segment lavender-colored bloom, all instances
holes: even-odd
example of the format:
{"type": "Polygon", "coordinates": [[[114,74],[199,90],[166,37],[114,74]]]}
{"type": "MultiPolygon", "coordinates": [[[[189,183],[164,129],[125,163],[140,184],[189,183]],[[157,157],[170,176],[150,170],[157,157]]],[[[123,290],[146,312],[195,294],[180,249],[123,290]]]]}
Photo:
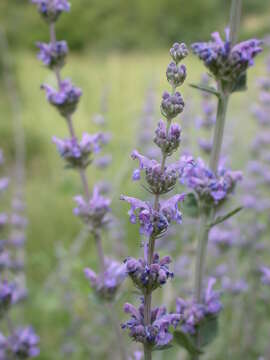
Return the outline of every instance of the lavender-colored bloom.
{"type": "Polygon", "coordinates": [[[28,327],[16,329],[13,334],[8,337],[8,346],[16,358],[16,359],[21,360],[27,359],[29,358],[33,358],[39,355],[40,352],[38,346],[39,342],[39,338],[35,333],[31,326],[28,327]]]}
{"type": "Polygon", "coordinates": [[[120,286],[126,277],[126,266],[114,260],[110,259],[106,259],[105,264],[105,269],[104,273],[96,274],[91,268],[86,268],[84,271],[86,277],[90,282],[91,286],[99,297],[105,300],[112,300],[115,296],[120,286]]]}
{"type": "Polygon", "coordinates": [[[138,180],[140,179],[138,171],[143,170],[145,171],[145,178],[149,186],[150,191],[155,194],[162,194],[166,193],[172,189],[176,183],[179,175],[176,163],[165,167],[163,171],[161,164],[156,161],[157,160],[149,159],[142,155],[136,150],[134,150],[131,155],[132,159],[138,159],[140,164],[139,170],[137,168],[133,174],[133,180],[138,180]]]}
{"type": "Polygon", "coordinates": [[[66,161],[70,167],[75,168],[85,168],[92,162],[91,155],[100,150],[100,144],[102,140],[102,134],[96,134],[92,135],[87,133],[83,133],[82,139],[78,144],[76,138],[66,139],[60,139],[56,137],[53,137],[53,141],[56,145],[58,149],[59,153],[66,161]]]}
{"type": "Polygon", "coordinates": [[[249,287],[247,282],[243,279],[235,280],[233,280],[226,276],[224,276],[221,281],[222,288],[227,292],[233,295],[239,295],[239,294],[247,292],[249,287]]]}
{"type": "Polygon", "coordinates": [[[84,221],[86,225],[90,226],[91,229],[98,229],[105,225],[108,221],[107,215],[110,211],[110,205],[111,201],[100,194],[99,188],[96,185],[93,190],[92,198],[87,201],[81,196],[77,196],[73,199],[77,202],[77,206],[74,210],[74,214],[79,217],[84,221]]]}
{"type": "Polygon", "coordinates": [[[146,259],[142,259],[128,258],[125,261],[126,266],[126,270],[128,274],[134,283],[136,287],[144,291],[152,291],[161,286],[165,284],[169,278],[173,278],[173,273],[169,269],[169,265],[171,262],[171,257],[167,256],[160,259],[158,254],[155,252],[151,266],[147,263],[146,259]]]}
{"type": "Polygon", "coordinates": [[[187,74],[185,65],[182,65],[178,66],[175,62],[171,62],[168,66],[167,69],[166,74],[168,82],[175,88],[183,84],[186,78],[187,74]]]}
{"type": "Polygon", "coordinates": [[[95,166],[100,169],[104,169],[108,167],[111,164],[112,160],[112,156],[111,154],[107,154],[105,155],[104,155],[100,157],[98,157],[95,161],[95,166]]]}
{"type": "Polygon", "coordinates": [[[0,332],[0,360],[7,360],[7,340],[4,335],[0,332]]]}
{"type": "Polygon", "coordinates": [[[199,325],[203,322],[206,317],[214,317],[218,315],[222,308],[222,304],[220,302],[220,294],[212,289],[216,281],[214,278],[210,278],[206,289],[204,295],[204,300],[202,304],[198,304],[193,300],[185,300],[178,298],[176,302],[176,313],[180,314],[181,320],[180,326],[183,331],[192,335],[195,335],[198,329],[199,325]]]}
{"type": "Polygon", "coordinates": [[[170,54],[172,58],[175,62],[177,64],[185,58],[188,54],[188,50],[186,44],[182,43],[174,43],[171,49],[170,50],[170,54]]]}
{"type": "Polygon", "coordinates": [[[14,212],[11,216],[10,222],[14,227],[19,228],[25,228],[27,226],[28,222],[26,218],[22,216],[15,213],[14,212]]]}
{"type": "Polygon", "coordinates": [[[187,162],[192,162],[187,158],[182,156],[180,163],[182,163],[184,170],[180,178],[181,182],[187,186],[195,191],[199,198],[207,204],[212,202],[214,205],[218,205],[225,200],[230,193],[232,193],[238,181],[242,180],[242,173],[238,171],[232,171],[228,170],[221,166],[218,168],[218,177],[206,166],[203,160],[199,158],[193,162],[193,166],[185,166],[187,162]]]}
{"type": "Polygon", "coordinates": [[[270,268],[265,266],[261,266],[260,270],[262,274],[261,280],[264,285],[269,285],[270,287],[270,268]]]}
{"type": "Polygon", "coordinates": [[[5,280],[0,283],[0,317],[3,317],[6,313],[7,311],[10,307],[12,303],[12,301],[14,290],[14,284],[10,284],[5,280]]]}
{"type": "Polygon", "coordinates": [[[124,306],[124,310],[126,313],[131,315],[131,319],[126,322],[122,324],[122,328],[129,330],[129,336],[134,340],[141,343],[146,344],[157,347],[162,347],[168,345],[172,341],[173,337],[169,330],[172,325],[175,329],[178,324],[180,320],[180,315],[173,313],[167,313],[166,307],[158,307],[151,310],[151,323],[145,327],[144,322],[144,305],[142,304],[138,309],[131,304],[127,303],[124,306]]]}
{"type": "Polygon", "coordinates": [[[224,229],[219,226],[218,226],[211,228],[209,235],[209,241],[212,243],[222,251],[227,250],[233,245],[235,244],[239,235],[239,234],[236,230],[224,229]]]}
{"type": "Polygon", "coordinates": [[[239,43],[232,47],[229,38],[229,32],[227,28],[226,35],[226,41],[222,40],[218,32],[214,32],[212,35],[212,40],[209,42],[200,42],[192,44],[191,48],[196,55],[203,61],[205,65],[215,77],[219,81],[229,84],[229,90],[231,91],[235,83],[239,78],[248,68],[254,64],[254,59],[258,53],[262,52],[261,41],[256,39],[252,39],[239,43]]]}
{"type": "Polygon", "coordinates": [[[162,97],[161,106],[161,112],[169,121],[171,120],[181,113],[184,109],[185,104],[183,99],[180,93],[178,92],[172,95],[167,92],[164,92],[162,97]]]}
{"type": "Polygon", "coordinates": [[[47,22],[52,23],[56,21],[62,12],[69,12],[70,8],[70,3],[66,0],[32,0],[32,3],[36,4],[38,8],[38,10],[41,15],[47,22]]]}
{"type": "Polygon", "coordinates": [[[63,67],[65,63],[65,59],[68,52],[68,47],[66,41],[58,41],[55,43],[37,43],[37,47],[41,50],[40,51],[38,55],[38,59],[43,62],[43,64],[51,69],[58,68],[58,69],[63,67]]]}
{"type": "Polygon", "coordinates": [[[154,141],[156,145],[160,148],[163,154],[167,154],[169,156],[175,151],[176,151],[180,144],[181,138],[181,129],[179,125],[174,123],[169,126],[168,132],[167,133],[166,125],[164,121],[160,120],[158,124],[158,126],[155,132],[155,136],[154,141]]]}
{"type": "Polygon", "coordinates": [[[206,140],[201,138],[199,139],[198,140],[198,144],[201,150],[203,150],[205,153],[210,154],[212,149],[212,141],[206,140]]]}
{"type": "Polygon", "coordinates": [[[151,204],[135,198],[122,195],[120,199],[127,202],[132,206],[129,212],[131,223],[135,224],[138,221],[140,224],[140,230],[141,234],[150,235],[158,235],[166,231],[170,222],[175,221],[181,224],[182,217],[178,207],[179,202],[184,201],[184,194],[180,195],[176,195],[166,201],[161,202],[159,209],[159,211],[154,210],[151,204]]]}
{"type": "Polygon", "coordinates": [[[9,182],[9,179],[7,178],[1,178],[0,181],[0,193],[6,190],[8,186],[9,182]]]}
{"type": "Polygon", "coordinates": [[[70,80],[67,79],[62,81],[61,82],[59,91],[57,91],[48,85],[42,85],[42,88],[45,89],[48,101],[59,110],[60,114],[65,117],[70,116],[76,109],[80,98],[82,94],[81,89],[73,86],[70,80]]]}

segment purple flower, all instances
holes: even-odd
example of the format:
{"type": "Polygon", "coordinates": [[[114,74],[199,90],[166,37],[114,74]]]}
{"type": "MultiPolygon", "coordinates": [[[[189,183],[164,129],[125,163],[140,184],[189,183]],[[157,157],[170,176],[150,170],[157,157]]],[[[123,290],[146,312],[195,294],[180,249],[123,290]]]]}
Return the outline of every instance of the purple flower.
{"type": "Polygon", "coordinates": [[[167,154],[167,156],[169,156],[175,151],[176,151],[180,144],[181,138],[181,129],[179,125],[174,123],[169,126],[168,132],[167,133],[166,126],[166,125],[164,121],[160,120],[158,124],[158,126],[155,132],[155,136],[154,141],[156,145],[160,148],[163,154],[167,154]]]}
{"type": "Polygon", "coordinates": [[[42,85],[42,89],[45,89],[47,97],[47,99],[51,104],[57,108],[62,116],[66,117],[72,114],[76,109],[80,98],[82,94],[81,89],[73,86],[70,80],[66,79],[66,80],[61,81],[60,89],[61,90],[57,91],[48,85],[42,85]]]}
{"type": "Polygon", "coordinates": [[[7,345],[7,340],[1,332],[0,333],[0,360],[7,360],[7,349],[8,343],[7,345]]]}
{"type": "Polygon", "coordinates": [[[209,235],[209,241],[219,248],[221,250],[228,250],[233,245],[236,243],[237,239],[240,235],[238,231],[229,229],[224,229],[219,226],[217,227],[218,226],[211,228],[209,235]]]}
{"type": "Polygon", "coordinates": [[[213,286],[214,286],[216,282],[216,278],[211,278],[208,280],[208,284],[204,295],[204,301],[205,311],[206,315],[217,315],[222,309],[222,305],[220,301],[220,293],[213,290],[213,286]]]}
{"type": "Polygon", "coordinates": [[[70,8],[70,3],[66,0],[32,0],[32,3],[36,4],[39,12],[46,21],[50,23],[55,22],[58,18],[62,12],[69,12],[70,8]]]}
{"type": "Polygon", "coordinates": [[[0,193],[6,190],[8,186],[9,182],[9,179],[7,178],[0,178],[0,193]]]}
{"type": "Polygon", "coordinates": [[[14,284],[10,284],[5,280],[0,283],[0,317],[3,317],[11,305],[14,291],[14,284]]]}
{"type": "Polygon", "coordinates": [[[161,107],[161,111],[162,115],[166,117],[169,121],[171,120],[181,113],[184,109],[185,104],[181,95],[179,92],[174,93],[176,94],[171,95],[167,92],[164,92],[162,98],[161,107]]]}
{"type": "Polygon", "coordinates": [[[53,141],[56,145],[58,149],[59,153],[66,161],[70,167],[75,168],[85,168],[92,162],[91,156],[94,152],[98,152],[100,150],[100,146],[102,135],[98,134],[91,135],[83,132],[82,139],[78,144],[76,138],[66,139],[60,139],[56,137],[53,137],[53,141]]]}
{"type": "Polygon", "coordinates": [[[270,287],[270,268],[265,266],[261,266],[260,270],[262,274],[261,280],[264,285],[269,285],[270,287]]]}
{"type": "Polygon", "coordinates": [[[155,194],[162,194],[166,193],[172,189],[176,183],[179,175],[176,164],[165,166],[163,170],[162,166],[155,160],[151,159],[151,160],[146,157],[142,155],[136,150],[134,150],[131,155],[132,159],[138,159],[139,161],[140,167],[134,171],[133,176],[133,180],[137,180],[140,179],[139,173],[140,169],[145,171],[145,178],[149,186],[150,191],[155,194]]]}
{"type": "Polygon", "coordinates": [[[223,289],[227,292],[233,295],[239,295],[239,294],[247,292],[248,288],[249,288],[248,284],[244,279],[234,280],[233,280],[226,276],[225,275],[222,279],[221,284],[223,289]]]}
{"type": "Polygon", "coordinates": [[[110,205],[111,201],[100,194],[99,188],[96,185],[93,190],[92,198],[87,201],[81,196],[76,196],[74,199],[78,206],[74,210],[74,214],[79,217],[84,221],[86,225],[90,226],[91,229],[97,229],[105,225],[108,221],[107,215],[110,211],[110,205]]]}
{"type": "Polygon", "coordinates": [[[38,356],[40,352],[38,347],[39,341],[39,337],[35,333],[31,326],[28,327],[16,329],[13,334],[8,337],[8,346],[14,355],[18,360],[22,360],[38,356]]]}
{"type": "Polygon", "coordinates": [[[232,47],[229,40],[229,32],[227,28],[226,33],[226,41],[222,40],[218,32],[214,32],[212,35],[212,40],[209,42],[200,42],[192,44],[191,48],[196,55],[203,61],[205,65],[216,78],[217,79],[229,84],[229,90],[231,91],[235,83],[239,78],[249,67],[253,65],[255,56],[262,51],[261,45],[261,41],[256,39],[252,39],[239,43],[232,47]]]}
{"type": "Polygon", "coordinates": [[[218,176],[215,175],[205,164],[203,160],[199,158],[195,161],[193,161],[192,166],[186,166],[187,161],[191,163],[191,160],[183,156],[180,161],[180,165],[182,162],[183,171],[180,177],[181,182],[196,192],[199,198],[207,204],[210,202],[214,203],[214,205],[218,205],[225,200],[230,193],[232,193],[238,181],[242,180],[242,173],[238,171],[234,171],[226,170],[224,167],[220,166],[218,170],[218,176]]]}
{"type": "Polygon", "coordinates": [[[200,138],[199,140],[198,138],[198,142],[200,149],[204,151],[205,153],[210,154],[212,149],[212,141],[207,140],[203,139],[200,138]]]}
{"type": "Polygon", "coordinates": [[[177,64],[185,58],[188,54],[188,50],[186,44],[182,43],[174,43],[171,49],[170,48],[170,53],[172,58],[176,64],[177,64]]]}
{"type": "Polygon", "coordinates": [[[151,204],[135,198],[124,196],[122,195],[120,199],[128,202],[131,206],[129,213],[131,223],[135,224],[138,221],[140,224],[140,230],[141,234],[148,235],[158,235],[166,231],[170,222],[173,221],[180,223],[182,218],[180,211],[178,210],[178,206],[179,202],[183,201],[185,195],[176,195],[168,200],[161,203],[158,211],[154,210],[151,204]]]}
{"type": "Polygon", "coordinates": [[[103,299],[108,300],[112,300],[115,296],[120,286],[126,277],[126,266],[114,260],[110,259],[106,259],[105,265],[105,269],[104,273],[96,274],[91,268],[86,268],[84,271],[86,277],[90,282],[91,286],[95,291],[97,295],[103,299]]]}
{"type": "Polygon", "coordinates": [[[151,323],[148,325],[144,325],[144,305],[142,304],[138,309],[131,304],[127,303],[124,306],[124,310],[126,313],[131,315],[131,319],[126,322],[122,324],[122,328],[129,330],[129,336],[137,342],[140,342],[144,344],[148,344],[157,347],[162,347],[168,345],[172,340],[173,336],[169,331],[172,325],[175,329],[178,324],[180,320],[180,315],[173,313],[167,313],[166,307],[158,307],[151,310],[151,323]]]}
{"type": "Polygon", "coordinates": [[[50,68],[51,69],[58,68],[58,69],[63,67],[65,63],[65,59],[68,52],[68,47],[66,41],[58,41],[55,43],[37,43],[37,45],[40,50],[40,51],[38,55],[38,59],[42,61],[44,65],[50,68]]]}
{"type": "Polygon", "coordinates": [[[160,259],[158,254],[156,253],[150,266],[146,260],[141,258],[137,260],[137,259],[130,257],[125,260],[126,271],[134,283],[136,287],[144,291],[152,291],[161,286],[165,284],[169,278],[173,278],[173,273],[169,270],[169,266],[168,266],[171,262],[171,257],[167,256],[160,259]]]}
{"type": "Polygon", "coordinates": [[[168,65],[167,69],[166,74],[168,82],[175,88],[183,84],[186,78],[187,74],[185,65],[181,65],[179,66],[174,63],[176,62],[172,62],[168,65]]]}
{"type": "Polygon", "coordinates": [[[111,154],[108,154],[104,155],[100,157],[95,160],[95,166],[100,169],[104,169],[108,167],[111,164],[112,160],[112,156],[111,154]]]}

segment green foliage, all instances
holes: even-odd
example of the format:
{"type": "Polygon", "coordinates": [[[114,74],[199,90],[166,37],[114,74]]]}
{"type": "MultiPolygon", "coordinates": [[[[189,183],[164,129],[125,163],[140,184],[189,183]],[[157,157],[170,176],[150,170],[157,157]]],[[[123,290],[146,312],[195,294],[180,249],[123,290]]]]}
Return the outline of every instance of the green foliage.
{"type": "Polygon", "coordinates": [[[199,208],[198,201],[194,193],[188,193],[186,196],[182,205],[182,209],[184,214],[189,217],[196,218],[199,216],[199,208]]]}
{"type": "MultiPolygon", "coordinates": [[[[96,0],[70,0],[72,5],[72,13],[62,15],[57,25],[59,34],[63,38],[67,39],[72,49],[82,49],[90,46],[100,49],[115,49],[126,50],[136,48],[156,48],[165,47],[178,40],[183,40],[189,43],[198,40],[208,39],[211,32],[217,29],[222,32],[228,21],[229,8],[230,2],[226,1],[206,0],[194,0],[187,2],[183,0],[136,0],[112,0],[108,1],[96,0]]],[[[14,46],[33,48],[36,41],[48,39],[47,25],[42,21],[36,12],[35,7],[29,0],[0,0],[0,22],[7,30],[9,39],[14,46]]],[[[265,14],[269,8],[268,0],[247,0],[244,5],[244,15],[265,14]]],[[[262,25],[270,30],[269,24],[259,21],[256,32],[260,32],[262,25]]]]}

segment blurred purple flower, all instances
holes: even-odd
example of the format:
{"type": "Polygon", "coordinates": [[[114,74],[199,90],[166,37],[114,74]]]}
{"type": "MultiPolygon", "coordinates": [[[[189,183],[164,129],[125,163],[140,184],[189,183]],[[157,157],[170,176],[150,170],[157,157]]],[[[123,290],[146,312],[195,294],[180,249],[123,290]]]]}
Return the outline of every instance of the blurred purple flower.
{"type": "Polygon", "coordinates": [[[38,59],[43,62],[43,64],[51,69],[58,68],[58,69],[64,66],[65,62],[65,59],[68,52],[68,47],[66,41],[58,41],[55,43],[40,43],[42,42],[37,43],[37,47],[41,50],[40,51],[38,55],[38,59]]]}

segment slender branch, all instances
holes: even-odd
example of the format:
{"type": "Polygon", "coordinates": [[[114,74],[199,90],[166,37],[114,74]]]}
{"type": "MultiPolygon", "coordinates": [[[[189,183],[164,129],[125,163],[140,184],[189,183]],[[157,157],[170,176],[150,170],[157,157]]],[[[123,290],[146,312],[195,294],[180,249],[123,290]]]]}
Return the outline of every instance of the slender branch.
{"type": "Polygon", "coordinates": [[[241,16],[242,6],[242,0],[232,0],[231,6],[230,19],[230,40],[231,46],[235,45],[237,41],[240,25],[241,16]]]}

